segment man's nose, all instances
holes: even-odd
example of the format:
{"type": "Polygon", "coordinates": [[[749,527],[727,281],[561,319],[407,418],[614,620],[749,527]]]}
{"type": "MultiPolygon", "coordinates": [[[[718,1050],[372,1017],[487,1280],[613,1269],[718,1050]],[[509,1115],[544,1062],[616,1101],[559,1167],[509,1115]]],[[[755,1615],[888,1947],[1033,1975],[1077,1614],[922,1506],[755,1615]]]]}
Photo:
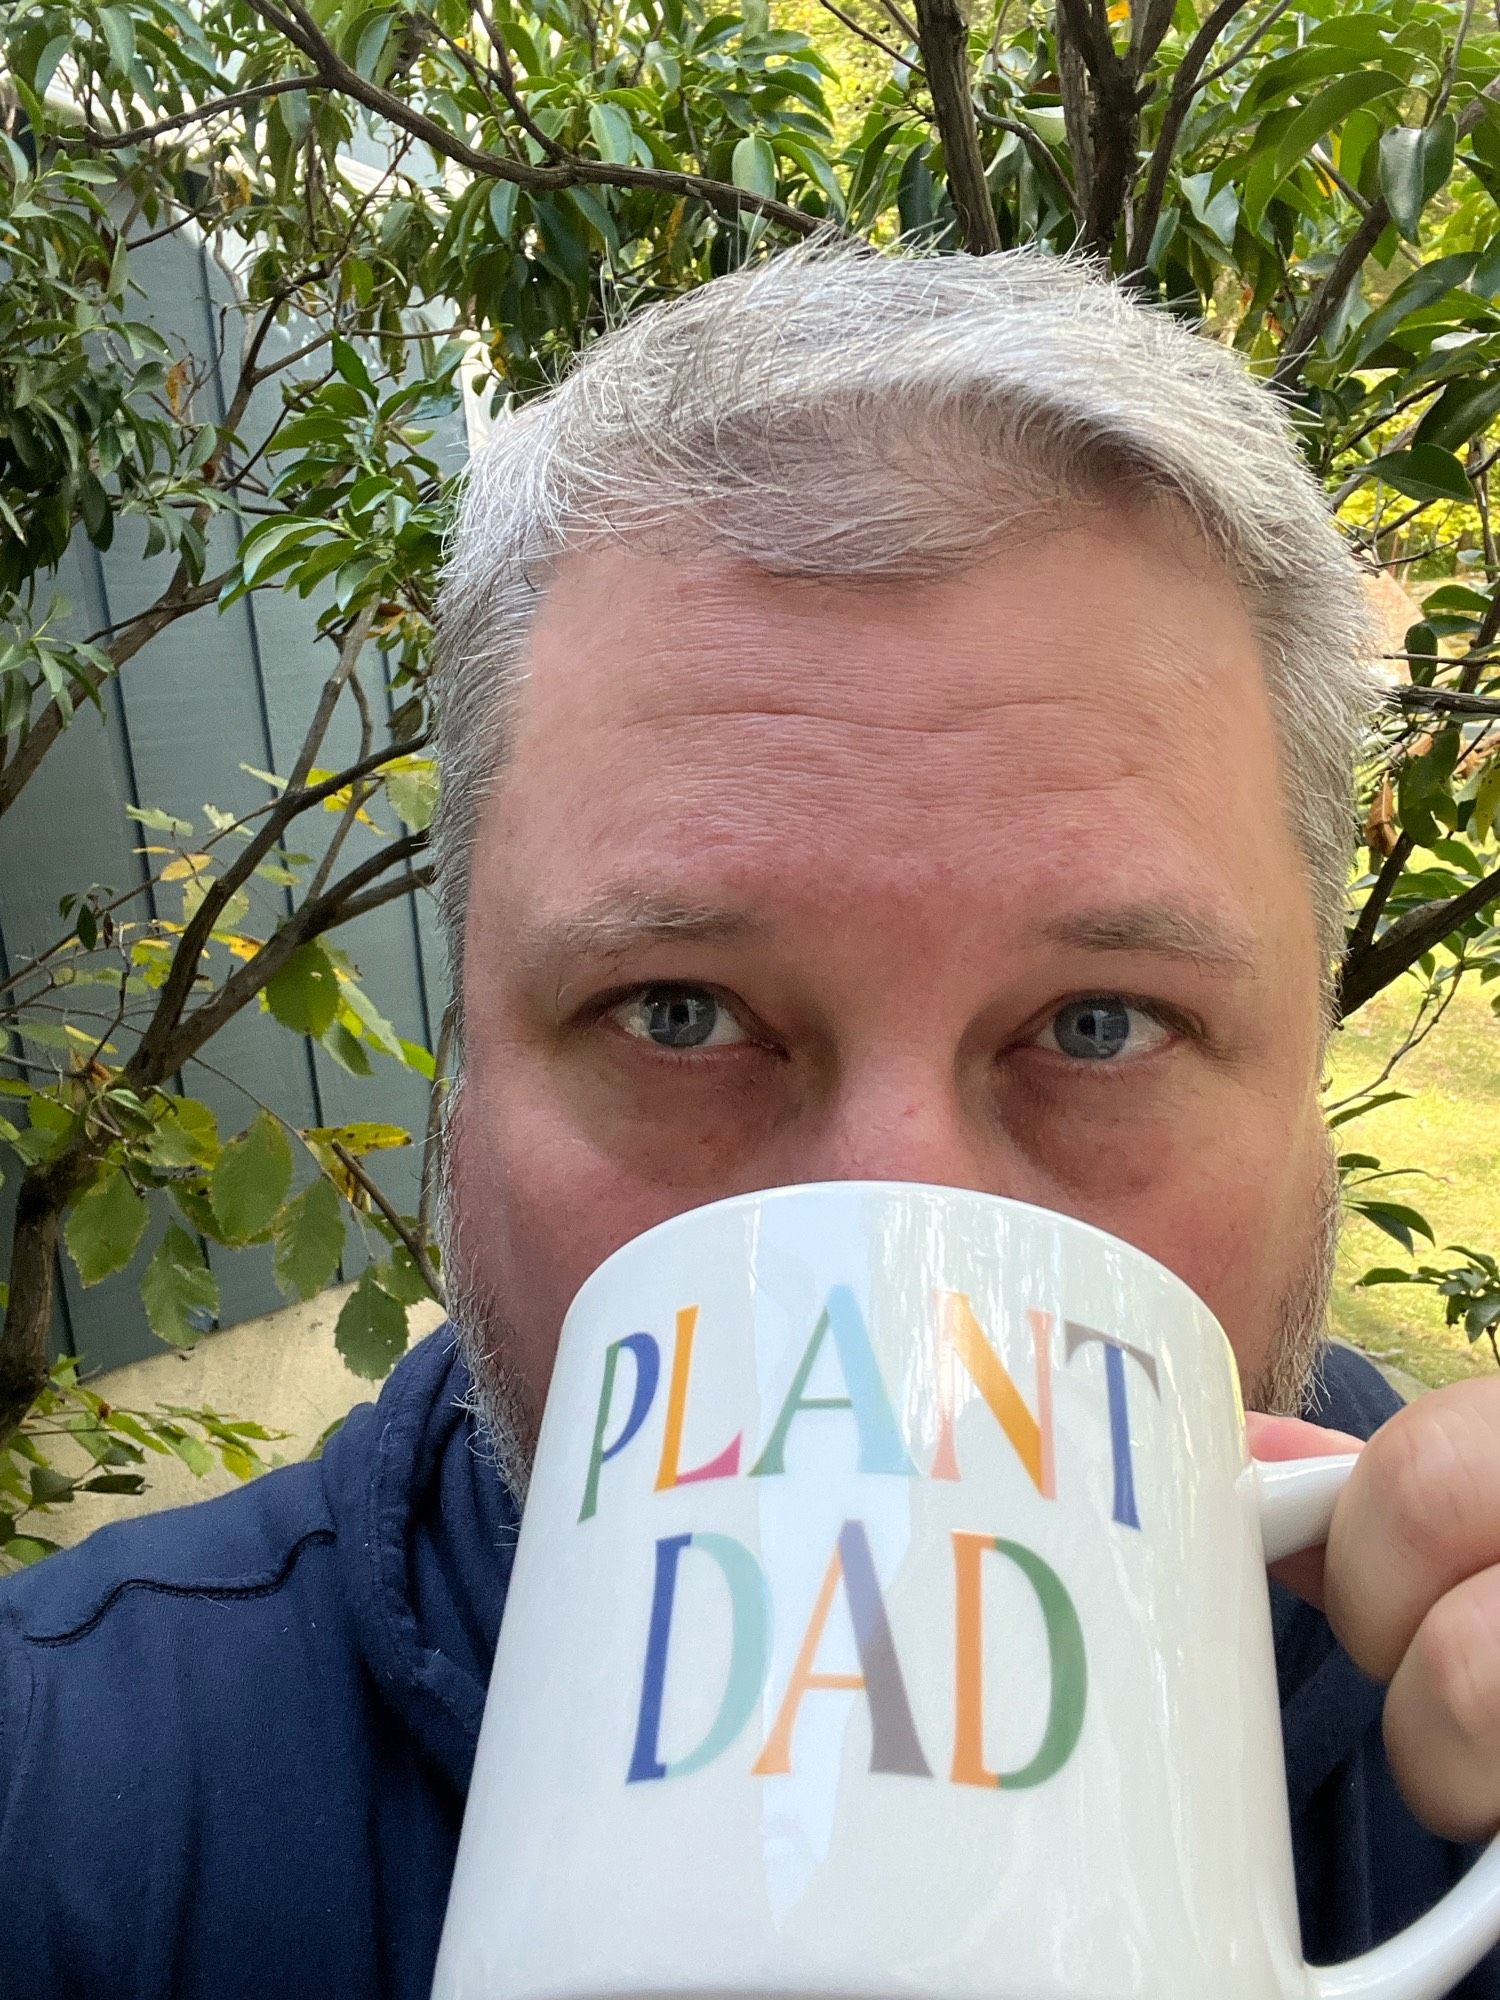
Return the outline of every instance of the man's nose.
{"type": "Polygon", "coordinates": [[[809,1118],[792,1129],[785,1178],[797,1181],[857,1179],[912,1182],[974,1189],[1024,1200],[1038,1200],[1041,1191],[1020,1149],[1000,1123],[990,1092],[962,1090],[952,1073],[901,1071],[850,1076],[809,1118]]]}

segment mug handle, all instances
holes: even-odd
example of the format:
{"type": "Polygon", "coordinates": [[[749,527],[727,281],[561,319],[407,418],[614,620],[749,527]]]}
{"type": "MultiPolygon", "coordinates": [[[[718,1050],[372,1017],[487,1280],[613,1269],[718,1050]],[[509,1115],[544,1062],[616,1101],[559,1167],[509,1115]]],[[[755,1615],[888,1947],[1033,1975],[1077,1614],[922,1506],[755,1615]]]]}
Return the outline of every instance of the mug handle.
{"type": "MultiPolygon", "coordinates": [[[[1337,1966],[1304,1968],[1306,1982],[1297,2000],[1441,2000],[1500,1937],[1500,1839],[1497,1835],[1466,1874],[1435,1907],[1394,1938],[1368,1952],[1337,1966]]],[[[1336,1501],[1358,1458],[1358,1453],[1278,1462],[1253,1461],[1262,1534],[1267,1563],[1319,1544],[1326,1538],[1336,1501]]]]}

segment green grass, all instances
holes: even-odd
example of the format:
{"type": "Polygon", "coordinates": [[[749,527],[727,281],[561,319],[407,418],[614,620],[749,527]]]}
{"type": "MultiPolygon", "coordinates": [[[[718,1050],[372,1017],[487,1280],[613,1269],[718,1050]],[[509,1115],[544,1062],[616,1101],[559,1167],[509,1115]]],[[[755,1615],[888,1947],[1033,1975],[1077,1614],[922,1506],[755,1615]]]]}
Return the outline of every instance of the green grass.
{"type": "MultiPolygon", "coordinates": [[[[1403,1266],[1444,1261],[1442,1246],[1460,1242],[1493,1254],[1500,1250],[1500,1022],[1489,1004],[1498,989],[1467,982],[1432,1035],[1402,1060],[1386,1086],[1411,1092],[1409,1100],[1388,1105],[1340,1128],[1341,1148],[1378,1155],[1385,1167],[1414,1169],[1371,1190],[1409,1204],[1425,1214],[1438,1241],[1437,1255],[1419,1238],[1416,1260],[1365,1218],[1349,1217],[1332,1311],[1333,1332],[1430,1386],[1496,1370],[1495,1355],[1486,1339],[1471,1348],[1462,1327],[1445,1327],[1442,1300],[1427,1287],[1387,1286],[1357,1291],[1352,1282],[1372,1266],[1403,1266]]],[[[1404,979],[1359,1011],[1334,1039],[1329,1097],[1337,1100],[1375,1077],[1409,1031],[1420,992],[1415,980],[1404,979]]]]}

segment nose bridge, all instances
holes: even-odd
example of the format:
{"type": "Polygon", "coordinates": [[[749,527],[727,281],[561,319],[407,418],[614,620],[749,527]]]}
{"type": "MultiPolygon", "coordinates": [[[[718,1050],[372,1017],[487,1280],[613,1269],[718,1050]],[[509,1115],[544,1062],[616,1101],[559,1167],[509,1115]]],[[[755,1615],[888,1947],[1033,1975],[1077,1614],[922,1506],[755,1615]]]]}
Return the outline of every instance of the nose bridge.
{"type": "Polygon", "coordinates": [[[1005,1192],[993,1183],[1006,1177],[1007,1140],[982,1093],[961,1079],[951,1053],[888,1043],[874,1043],[846,1060],[827,1095],[808,1112],[809,1123],[799,1135],[799,1178],[911,1181],[1005,1192]]]}

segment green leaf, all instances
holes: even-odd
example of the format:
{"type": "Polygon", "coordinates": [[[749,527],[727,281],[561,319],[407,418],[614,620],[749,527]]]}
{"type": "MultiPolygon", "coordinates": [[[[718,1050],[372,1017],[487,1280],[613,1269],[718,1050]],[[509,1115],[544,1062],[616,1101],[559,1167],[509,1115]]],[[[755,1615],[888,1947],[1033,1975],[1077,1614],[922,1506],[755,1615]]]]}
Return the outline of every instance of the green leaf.
{"type": "MultiPolygon", "coordinates": [[[[1449,383],[1442,394],[1423,416],[1414,436],[1414,446],[1432,444],[1454,452],[1466,443],[1469,438],[1487,429],[1500,411],[1500,378],[1492,374],[1474,377],[1461,377],[1449,383]]],[[[1440,599],[1442,593],[1434,591],[1426,602],[1440,599]]]]}
{"type": "Polygon", "coordinates": [[[1327,1123],[1329,1130],[1333,1130],[1391,1103],[1408,1101],[1411,1094],[1401,1090],[1390,1090],[1377,1093],[1348,1105],[1328,1118],[1327,1123]]]}
{"type": "Polygon", "coordinates": [[[1410,1253],[1414,1252],[1414,1234],[1420,1234],[1430,1242],[1436,1241],[1430,1226],[1420,1212],[1404,1204],[1373,1200],[1359,1199],[1351,1202],[1349,1206],[1401,1244],[1410,1253]]]}
{"type": "Polygon", "coordinates": [[[90,1286],[126,1266],[139,1243],[148,1219],[148,1206],[119,1168],[111,1168],[84,1193],[70,1211],[65,1226],[65,1242],[85,1286],[90,1286]]]}
{"type": "Polygon", "coordinates": [[[298,517],[274,519],[253,528],[245,535],[240,552],[241,568],[245,586],[252,587],[275,566],[290,558],[300,543],[323,533],[323,521],[298,517]]]}
{"type": "Polygon", "coordinates": [[[509,237],[514,219],[520,190],[516,183],[507,181],[497,181],[491,189],[488,206],[490,219],[497,236],[503,240],[509,237]]]}
{"type": "Polygon", "coordinates": [[[384,57],[397,27],[398,16],[391,11],[376,16],[365,24],[358,38],[353,57],[353,66],[360,76],[371,81],[384,81],[381,71],[384,57]]]}
{"type": "Polygon", "coordinates": [[[192,823],[175,817],[156,807],[125,806],[126,815],[149,829],[171,834],[181,839],[191,840],[195,832],[192,823]]]}
{"type": "Polygon", "coordinates": [[[1359,107],[1400,88],[1400,80],[1386,70],[1358,70],[1336,78],[1313,96],[1288,126],[1279,143],[1275,157],[1274,179],[1278,182],[1284,179],[1312,147],[1359,107]]]}
{"type": "Polygon", "coordinates": [[[30,1493],[33,1504],[48,1505],[72,1502],[76,1483],[75,1479],[44,1465],[32,1467],[29,1474],[30,1493]]]}
{"type": "Polygon", "coordinates": [[[128,74],[135,57],[135,42],[133,22],[127,9],[123,7],[106,7],[100,10],[98,19],[115,66],[122,74],[128,74]]]}
{"type": "Polygon", "coordinates": [[[379,1283],[404,1305],[409,1307],[429,1300],[433,1296],[416,1261],[404,1245],[397,1244],[388,1263],[379,1267],[379,1283]]]}
{"type": "Polygon", "coordinates": [[[140,1288],[150,1328],[162,1340],[178,1348],[192,1347],[219,1313],[219,1288],[194,1239],[175,1223],[170,1225],[148,1264],[140,1288]]]}
{"type": "Polygon", "coordinates": [[[1475,793],[1471,832],[1476,839],[1487,840],[1492,833],[1500,838],[1500,750],[1490,758],[1475,793]]]}
{"type": "Polygon", "coordinates": [[[1444,184],[1452,172],[1457,129],[1454,117],[1447,115],[1428,128],[1398,127],[1383,134],[1379,147],[1380,186],[1398,230],[1408,241],[1418,241],[1421,215],[1426,204],[1444,184]]]}
{"type": "Polygon", "coordinates": [[[5,1557],[24,1567],[34,1564],[46,1556],[59,1552],[60,1545],[46,1538],[32,1535],[18,1535],[10,1538],[2,1544],[5,1557]]]}
{"type": "Polygon", "coordinates": [[[411,831],[422,832],[430,826],[436,804],[438,782],[435,760],[414,758],[386,771],[384,782],[386,793],[396,814],[411,831]]]}
{"type": "Polygon", "coordinates": [[[339,1000],[338,980],[331,962],[321,945],[313,943],[301,946],[267,984],[263,993],[270,1011],[281,1024],[297,1032],[319,1038],[326,1033],[337,1015],[339,1000]]]}
{"type": "Polygon", "coordinates": [[[591,132],[602,159],[614,163],[630,163],[635,157],[634,131],[628,115],[621,107],[613,103],[601,102],[589,106],[589,123],[591,132]]]}
{"type": "Polygon", "coordinates": [[[211,1166],[221,1148],[214,1114],[206,1104],[191,1098],[158,1099],[158,1120],[144,1148],[152,1164],[161,1167],[211,1166]]]}
{"type": "Polygon", "coordinates": [[[138,1495],[145,1490],[146,1482],[142,1474],[102,1473],[82,1481],[79,1487],[81,1491],[129,1495],[138,1495]]]}
{"type": "Polygon", "coordinates": [[[750,134],[740,139],[734,147],[731,159],[731,179],[736,186],[762,196],[774,197],[776,193],[776,170],[774,153],[768,141],[758,134],[750,134]]]}
{"type": "Polygon", "coordinates": [[[340,1312],[336,1328],[336,1347],[351,1372],[367,1380],[379,1380],[388,1374],[406,1347],[408,1335],[406,1308],[378,1283],[373,1265],[365,1271],[340,1312]]]}
{"type": "Polygon", "coordinates": [[[377,392],[369,371],[359,353],[347,340],[335,336],[331,344],[330,357],[337,372],[343,379],[372,400],[376,398],[377,392]]]}
{"type": "Polygon", "coordinates": [[[210,1186],[210,1201],[215,1219],[228,1242],[244,1242],[270,1227],[290,1184],[293,1162],[291,1146],[279,1122],[267,1112],[262,1112],[244,1132],[225,1146],[213,1170],[210,1186]]]}
{"type": "Polygon", "coordinates": [[[1383,454],[1371,461],[1368,469],[1411,498],[1422,500],[1451,500],[1463,503],[1472,502],[1473,494],[1462,464],[1453,453],[1433,444],[1420,444],[1408,449],[1383,454]]]}
{"type": "Polygon", "coordinates": [[[420,1044],[403,1038],[398,1038],[402,1061],[429,1082],[433,1082],[437,1073],[434,1054],[420,1044]]]}
{"type": "Polygon", "coordinates": [[[320,1174],[299,1197],[288,1204],[278,1224],[274,1252],[275,1275],[286,1295],[309,1299],[331,1282],[337,1270],[345,1242],[345,1209],[342,1199],[329,1180],[320,1174]]]}

